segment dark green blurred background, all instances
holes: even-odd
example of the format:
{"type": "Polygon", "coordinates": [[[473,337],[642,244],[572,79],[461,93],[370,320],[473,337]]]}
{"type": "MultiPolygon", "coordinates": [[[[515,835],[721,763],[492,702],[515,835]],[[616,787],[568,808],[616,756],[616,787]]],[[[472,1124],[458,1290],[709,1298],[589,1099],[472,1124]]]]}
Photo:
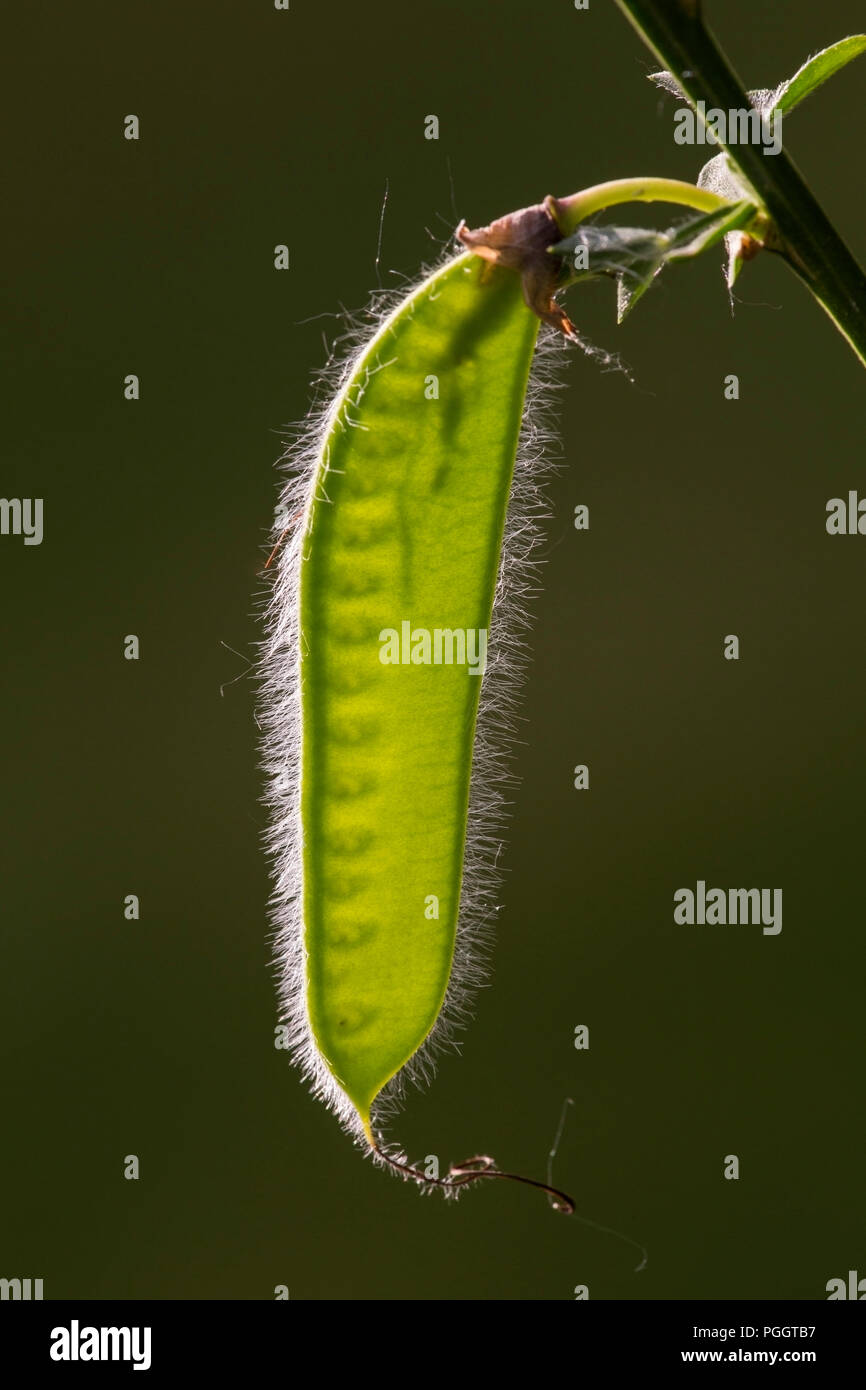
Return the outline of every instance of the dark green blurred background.
{"type": "MultiPolygon", "coordinates": [[[[303,415],[341,304],[357,310],[374,286],[379,212],[387,179],[381,274],[414,275],[464,215],[472,226],[543,197],[630,173],[695,177],[702,154],[673,144],[673,111],[644,80],[653,63],[609,0],[432,4],[184,3],[17,6],[6,61],[2,495],[45,498],[44,544],[1,537],[4,649],[1,1276],[44,1278],[46,1297],[270,1299],[280,1283],[297,1299],[569,1299],[580,1282],[594,1299],[823,1298],[827,1279],[866,1267],[862,1196],[864,539],[826,536],[825,501],[863,485],[862,367],[787,269],[767,256],[746,268],[731,318],[717,254],[670,272],[619,330],[609,284],[570,292],[569,311],[592,340],[623,352],[636,384],[573,354],[540,598],[494,971],[461,1046],[426,1094],[414,1093],[393,1132],[414,1157],[492,1152],[503,1166],[541,1176],[564,1096],[576,1101],[554,1174],[586,1216],[645,1242],[649,1268],[611,1236],[553,1215],[533,1193],[497,1183],[446,1206],[372,1170],[275,1049],[253,681],[262,546],[272,517],[282,428],[303,415]],[[673,891],[701,878],[711,885],[783,887],[784,930],[673,926],[673,891]],[[741,636],[740,663],[722,660],[724,634],[741,636]],[[122,660],[124,634],[140,635],[141,660],[122,660]],[[591,791],[571,788],[577,762],[590,764],[591,791]],[[125,894],[141,895],[141,921],[123,920],[125,894]],[[128,372],[141,375],[141,401],[122,399],[128,372]],[[578,501],[592,509],[588,534],[571,526],[578,501]],[[291,271],[273,270],[274,245],[290,246],[291,271]],[[141,117],[139,143],[122,139],[126,114],[141,117]],[[738,373],[742,399],[724,401],[723,378],[738,373]],[[575,1024],[590,1025],[590,1051],[573,1049],[575,1024]],[[723,1180],[727,1153],[740,1155],[741,1180],[723,1180]],[[422,138],[426,114],[439,114],[440,141],[422,138]],[[140,1156],[140,1181],[123,1180],[126,1154],[140,1156]]],[[[866,204],[860,150],[866,68],[851,68],[786,121],[786,144],[861,260],[866,256],[866,204]]],[[[861,0],[714,0],[707,12],[746,84],[771,87],[812,51],[864,26],[861,0]]]]}

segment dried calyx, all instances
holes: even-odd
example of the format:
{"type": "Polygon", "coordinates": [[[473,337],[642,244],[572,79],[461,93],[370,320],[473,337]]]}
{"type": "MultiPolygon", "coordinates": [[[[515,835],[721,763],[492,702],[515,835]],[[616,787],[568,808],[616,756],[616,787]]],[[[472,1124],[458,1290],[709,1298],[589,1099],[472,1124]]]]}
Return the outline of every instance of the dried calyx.
{"type": "Polygon", "coordinates": [[[548,206],[549,200],[506,215],[483,227],[471,231],[462,220],[455,234],[465,247],[489,262],[509,268],[520,274],[525,303],[544,322],[563,332],[567,337],[577,340],[577,334],[573,324],[553,296],[561,281],[561,261],[548,254],[549,248],[562,239],[562,232],[548,206]]]}

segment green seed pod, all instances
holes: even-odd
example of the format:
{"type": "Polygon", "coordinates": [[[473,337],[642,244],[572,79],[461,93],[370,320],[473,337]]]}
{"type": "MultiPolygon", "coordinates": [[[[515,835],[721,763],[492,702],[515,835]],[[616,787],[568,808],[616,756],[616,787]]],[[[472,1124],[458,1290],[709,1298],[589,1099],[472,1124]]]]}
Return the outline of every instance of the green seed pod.
{"type": "Polygon", "coordinates": [[[274,909],[281,995],[294,1053],[313,1085],[359,1139],[375,1146],[372,1125],[408,1078],[424,1078],[432,1052],[464,1017],[471,989],[482,979],[485,935],[495,909],[494,863],[500,850],[504,757],[523,660],[525,609],[541,512],[540,456],[547,437],[538,407],[561,341],[548,327],[529,383],[540,320],[527,306],[514,271],[469,254],[450,259],[402,299],[342,369],[337,386],[287,461],[293,474],[282,500],[283,514],[300,518],[282,551],[270,608],[263,710],[276,878],[274,909]]]}

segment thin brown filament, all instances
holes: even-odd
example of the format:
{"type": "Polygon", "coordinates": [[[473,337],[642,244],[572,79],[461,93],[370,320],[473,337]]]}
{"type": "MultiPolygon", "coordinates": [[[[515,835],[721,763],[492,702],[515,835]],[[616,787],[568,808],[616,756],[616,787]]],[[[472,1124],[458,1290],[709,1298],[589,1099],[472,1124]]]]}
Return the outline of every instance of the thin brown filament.
{"type": "Polygon", "coordinates": [[[263,572],[269,568],[275,556],[282,545],[285,538],[290,532],[295,524],[303,515],[303,509],[299,509],[289,520],[289,524],[283,529],[264,566],[263,572]]]}
{"type": "Polygon", "coordinates": [[[372,1149],[384,1163],[403,1176],[404,1181],[412,1180],[422,1186],[453,1190],[483,1179],[501,1179],[529,1186],[544,1192],[551,1198],[553,1209],[567,1215],[574,1214],[575,1202],[569,1195],[545,1182],[498,1169],[493,1159],[486,1155],[478,1155],[450,1167],[448,1174],[444,1177],[430,1177],[418,1168],[394,1158],[374,1144],[372,1149]]]}
{"type": "Polygon", "coordinates": [[[264,570],[268,569],[281,546],[285,537],[291,528],[287,526],[280,535],[269,556],[264,566],[264,570]]]}

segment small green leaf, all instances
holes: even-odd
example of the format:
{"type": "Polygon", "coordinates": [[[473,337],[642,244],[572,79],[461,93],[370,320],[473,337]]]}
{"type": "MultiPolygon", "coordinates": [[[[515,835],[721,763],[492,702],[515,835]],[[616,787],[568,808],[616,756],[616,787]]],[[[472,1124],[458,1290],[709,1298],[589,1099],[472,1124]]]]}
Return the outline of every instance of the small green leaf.
{"type": "Polygon", "coordinates": [[[617,282],[618,322],[621,322],[667,262],[695,256],[753,220],[756,209],[750,202],[740,202],[733,206],[689,218],[662,231],[650,229],[582,224],[573,234],[551,247],[551,253],[562,257],[566,268],[566,284],[602,275],[612,276],[617,282]]]}
{"type": "MultiPolygon", "coordinates": [[[[786,113],[791,110],[833,75],[866,50],[866,35],[855,35],[846,38],[809,58],[793,77],[769,94],[766,107],[758,108],[770,110],[777,108],[786,113]]],[[[761,94],[753,93],[752,99],[761,94]]]]}
{"type": "Polygon", "coordinates": [[[667,234],[671,241],[671,248],[666,259],[678,259],[699,254],[719,241],[726,234],[742,227],[754,217],[755,207],[744,200],[733,207],[691,218],[668,229],[667,234]]]}

